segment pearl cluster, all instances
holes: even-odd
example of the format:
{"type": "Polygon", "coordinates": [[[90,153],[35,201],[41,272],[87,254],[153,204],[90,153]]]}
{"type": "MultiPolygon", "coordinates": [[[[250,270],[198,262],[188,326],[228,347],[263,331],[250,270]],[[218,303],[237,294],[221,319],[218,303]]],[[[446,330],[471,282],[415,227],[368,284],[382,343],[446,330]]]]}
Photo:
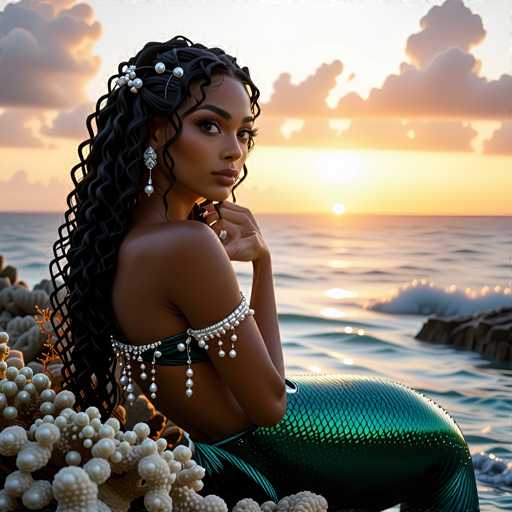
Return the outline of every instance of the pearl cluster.
{"type": "MultiPolygon", "coordinates": [[[[164,62],[157,62],[154,67],[152,66],[141,66],[137,67],[136,65],[125,65],[122,69],[123,75],[117,79],[116,84],[121,87],[121,86],[128,85],[132,93],[137,94],[139,90],[143,85],[142,79],[137,77],[136,72],[137,69],[154,69],[157,74],[162,74],[167,70],[164,62]]],[[[182,78],[184,74],[184,69],[180,66],[174,66],[171,77],[182,78]]]]}
{"type": "Polygon", "coordinates": [[[151,383],[149,387],[150,395],[152,399],[156,399],[158,387],[155,381],[155,375],[156,371],[155,366],[156,359],[162,356],[161,352],[155,349],[161,344],[161,341],[145,345],[129,345],[121,343],[114,339],[111,334],[111,343],[113,348],[122,368],[122,372],[120,382],[127,394],[127,399],[131,407],[136,398],[134,393],[135,389],[131,377],[132,372],[131,364],[133,360],[139,362],[141,371],[140,376],[141,380],[146,380],[148,376],[146,372],[146,367],[140,354],[148,350],[154,350],[153,355],[150,372],[151,372],[151,383]]]}
{"type": "MultiPolygon", "coordinates": [[[[188,336],[185,343],[178,343],[178,350],[183,351],[187,350],[187,361],[188,367],[186,371],[187,380],[186,381],[186,389],[185,393],[187,397],[191,397],[193,393],[192,389],[193,385],[193,371],[191,367],[190,348],[190,344],[193,336],[198,342],[198,346],[206,350],[210,349],[206,341],[218,338],[218,344],[219,348],[218,353],[219,357],[225,357],[225,352],[222,347],[223,343],[221,336],[230,330],[233,331],[246,316],[254,315],[254,310],[250,308],[245,297],[240,290],[240,294],[242,298],[240,303],[235,310],[222,320],[216,323],[201,329],[195,330],[188,327],[187,332],[188,336]]],[[[234,347],[234,342],[238,339],[236,334],[232,333],[230,337],[231,347],[229,354],[230,358],[235,358],[237,353],[234,347]]]]}

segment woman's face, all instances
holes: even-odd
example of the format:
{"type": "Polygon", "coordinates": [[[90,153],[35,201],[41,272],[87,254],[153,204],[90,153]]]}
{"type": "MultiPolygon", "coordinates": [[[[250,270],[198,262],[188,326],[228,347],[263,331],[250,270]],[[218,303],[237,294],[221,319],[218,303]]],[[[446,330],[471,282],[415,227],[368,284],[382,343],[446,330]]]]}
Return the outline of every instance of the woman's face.
{"type": "MultiPolygon", "coordinates": [[[[174,161],[173,171],[176,177],[176,183],[173,188],[176,192],[216,201],[222,201],[230,196],[231,190],[238,179],[248,154],[248,144],[253,123],[250,102],[249,93],[241,82],[227,75],[213,75],[212,84],[205,89],[205,100],[196,108],[193,104],[201,98],[199,83],[191,84],[191,93],[194,99],[188,97],[178,109],[183,125],[177,140],[169,148],[174,161]],[[212,173],[227,169],[236,170],[237,176],[235,180],[224,179],[212,173]]],[[[156,135],[158,139],[156,146],[160,148],[174,133],[172,126],[168,123],[158,130],[156,135]]],[[[160,151],[159,162],[164,162],[160,151]]]]}

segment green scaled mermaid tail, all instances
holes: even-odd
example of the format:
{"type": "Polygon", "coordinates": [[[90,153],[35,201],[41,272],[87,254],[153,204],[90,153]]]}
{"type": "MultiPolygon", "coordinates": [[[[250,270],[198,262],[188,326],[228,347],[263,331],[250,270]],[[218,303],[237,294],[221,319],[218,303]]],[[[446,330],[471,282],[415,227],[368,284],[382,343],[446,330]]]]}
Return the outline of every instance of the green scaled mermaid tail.
{"type": "Polygon", "coordinates": [[[261,503],[268,500],[277,501],[285,496],[306,490],[322,495],[327,499],[330,511],[379,511],[401,503],[400,512],[479,512],[478,497],[471,455],[460,428],[446,410],[422,394],[400,383],[384,378],[342,374],[322,375],[310,374],[287,377],[287,412],[278,424],[270,427],[254,427],[212,444],[197,442],[193,444],[194,459],[207,470],[202,495],[215,494],[222,497],[230,509],[242,498],[250,497],[261,503]]]}

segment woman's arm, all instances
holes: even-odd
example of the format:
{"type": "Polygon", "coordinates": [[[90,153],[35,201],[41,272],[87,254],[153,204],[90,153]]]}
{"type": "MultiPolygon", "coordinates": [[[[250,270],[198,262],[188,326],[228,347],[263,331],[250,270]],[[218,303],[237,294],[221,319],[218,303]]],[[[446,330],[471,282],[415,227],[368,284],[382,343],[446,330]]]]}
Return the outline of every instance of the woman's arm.
{"type": "Polygon", "coordinates": [[[253,277],[250,306],[255,312],[254,317],[262,336],[270,356],[276,369],[284,380],[285,374],[282,348],[277,315],[272,271],[271,256],[270,251],[264,251],[260,257],[252,261],[253,267],[253,277]]]}
{"type": "MultiPolygon", "coordinates": [[[[173,239],[180,242],[169,244],[169,248],[162,252],[163,261],[173,261],[173,267],[180,270],[176,273],[163,273],[162,278],[166,280],[167,289],[166,295],[183,313],[191,327],[198,329],[215,324],[232,312],[241,304],[240,286],[232,264],[218,236],[205,224],[198,222],[189,222],[174,227],[173,239]]],[[[280,421],[285,413],[287,404],[285,382],[275,366],[254,315],[249,315],[235,327],[236,340],[231,340],[228,334],[224,340],[226,349],[231,344],[236,351],[235,357],[219,357],[217,342],[213,343],[207,352],[211,362],[232,393],[235,399],[252,422],[257,425],[273,425],[280,421]]],[[[263,293],[257,303],[263,305],[268,299],[263,293]]],[[[267,287],[257,285],[257,296],[267,287]]],[[[262,313],[267,309],[262,305],[262,313]]],[[[262,278],[268,273],[262,272],[262,278]]]]}

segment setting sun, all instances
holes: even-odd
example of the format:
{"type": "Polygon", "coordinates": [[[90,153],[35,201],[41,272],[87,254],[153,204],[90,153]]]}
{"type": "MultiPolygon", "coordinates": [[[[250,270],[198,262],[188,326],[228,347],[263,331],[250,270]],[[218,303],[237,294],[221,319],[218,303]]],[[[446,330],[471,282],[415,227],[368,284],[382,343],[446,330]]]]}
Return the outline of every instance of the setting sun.
{"type": "Polygon", "coordinates": [[[337,215],[341,215],[345,213],[346,210],[344,205],[340,203],[335,203],[332,208],[332,212],[337,215]]]}

